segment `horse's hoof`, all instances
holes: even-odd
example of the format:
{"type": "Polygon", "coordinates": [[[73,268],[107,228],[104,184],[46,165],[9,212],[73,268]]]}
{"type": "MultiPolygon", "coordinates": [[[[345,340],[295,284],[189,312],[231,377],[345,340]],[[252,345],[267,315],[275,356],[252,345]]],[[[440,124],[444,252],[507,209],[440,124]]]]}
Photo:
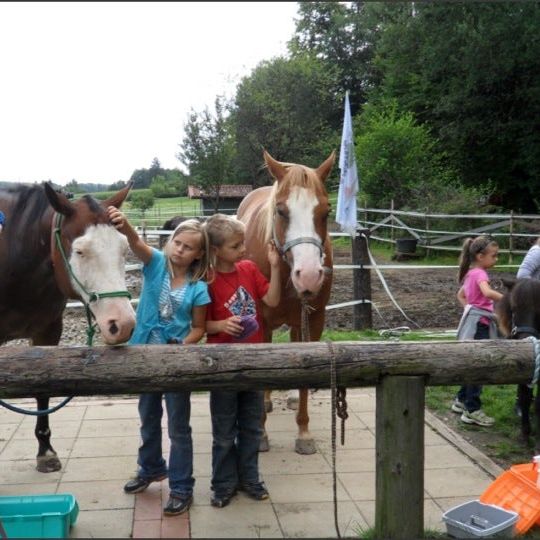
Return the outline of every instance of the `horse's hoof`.
{"type": "Polygon", "coordinates": [[[289,396],[287,399],[287,408],[293,410],[297,410],[298,408],[298,404],[299,400],[298,397],[294,396],[289,396]]]}
{"type": "Polygon", "coordinates": [[[37,457],[37,461],[36,468],[39,472],[46,473],[54,472],[61,470],[62,465],[60,461],[56,455],[52,456],[45,456],[37,457]]]}
{"type": "Polygon", "coordinates": [[[273,402],[270,400],[264,402],[264,409],[266,413],[269,413],[273,411],[273,402]]]}
{"type": "Polygon", "coordinates": [[[297,437],[295,444],[295,451],[302,455],[310,455],[316,453],[316,449],[315,444],[313,439],[298,439],[297,437]]]}
{"type": "Polygon", "coordinates": [[[259,452],[268,452],[270,448],[269,446],[269,442],[268,437],[269,436],[265,435],[261,438],[259,446],[259,452]]]}

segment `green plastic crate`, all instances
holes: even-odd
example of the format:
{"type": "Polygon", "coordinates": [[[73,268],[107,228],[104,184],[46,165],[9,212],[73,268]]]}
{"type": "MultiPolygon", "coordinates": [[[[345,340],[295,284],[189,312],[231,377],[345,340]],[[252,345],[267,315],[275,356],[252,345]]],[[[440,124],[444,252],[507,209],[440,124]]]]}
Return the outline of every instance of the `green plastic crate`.
{"type": "Polygon", "coordinates": [[[78,504],[74,496],[70,494],[53,494],[47,495],[13,496],[0,497],[0,518],[8,538],[68,538],[71,525],[75,523],[79,511],[78,504]]]}

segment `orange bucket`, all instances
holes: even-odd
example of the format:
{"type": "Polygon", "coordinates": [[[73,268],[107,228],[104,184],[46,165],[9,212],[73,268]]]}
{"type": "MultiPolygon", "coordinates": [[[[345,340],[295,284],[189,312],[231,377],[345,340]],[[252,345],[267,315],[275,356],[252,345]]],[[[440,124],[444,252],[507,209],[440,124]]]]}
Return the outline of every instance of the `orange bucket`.
{"type": "Polygon", "coordinates": [[[480,498],[481,502],[495,505],[507,510],[511,510],[519,514],[519,519],[515,526],[517,534],[525,534],[535,523],[540,522],[540,490],[536,486],[537,471],[534,464],[514,465],[507,471],[500,475],[483,493],[480,498]]]}

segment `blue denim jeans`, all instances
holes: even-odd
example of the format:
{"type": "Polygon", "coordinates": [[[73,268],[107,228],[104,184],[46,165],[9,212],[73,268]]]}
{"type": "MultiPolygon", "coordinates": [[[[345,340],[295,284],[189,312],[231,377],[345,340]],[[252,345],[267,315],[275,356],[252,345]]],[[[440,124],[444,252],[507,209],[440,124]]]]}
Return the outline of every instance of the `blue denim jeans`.
{"type": "Polygon", "coordinates": [[[141,421],[141,426],[140,430],[142,441],[138,454],[139,476],[149,479],[168,473],[170,494],[179,496],[192,494],[194,485],[193,470],[193,449],[190,422],[190,392],[169,392],[164,394],[168,419],[168,432],[171,444],[170,449],[168,470],[162,451],[162,434],[161,421],[163,414],[162,399],[163,393],[145,393],[140,395],[138,408],[141,421]]]}
{"type": "Polygon", "coordinates": [[[211,487],[213,491],[233,490],[240,484],[253,484],[259,482],[258,457],[259,445],[263,432],[262,426],[263,406],[263,391],[237,391],[217,390],[210,393],[210,404],[212,423],[213,440],[212,449],[212,476],[211,487]]]}
{"type": "MultiPolygon", "coordinates": [[[[480,397],[482,389],[482,385],[475,385],[470,384],[466,385],[462,385],[457,394],[457,399],[462,402],[469,413],[481,409],[481,399],[480,397]]],[[[473,339],[478,340],[485,339],[489,339],[489,326],[483,323],[479,322],[473,339]]]]}

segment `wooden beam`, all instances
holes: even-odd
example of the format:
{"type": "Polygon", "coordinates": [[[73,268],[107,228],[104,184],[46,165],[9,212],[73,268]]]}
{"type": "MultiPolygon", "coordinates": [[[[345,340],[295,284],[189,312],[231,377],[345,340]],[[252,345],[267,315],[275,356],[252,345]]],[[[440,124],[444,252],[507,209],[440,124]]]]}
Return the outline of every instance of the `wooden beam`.
{"type": "Polygon", "coordinates": [[[37,395],[52,396],[138,393],[151,391],[206,390],[217,388],[257,389],[330,388],[331,354],[336,360],[337,385],[349,387],[374,386],[385,375],[423,376],[427,385],[442,385],[467,383],[486,384],[506,384],[529,383],[534,371],[533,343],[522,340],[475,340],[462,342],[333,342],[331,346],[324,342],[240,345],[156,345],[108,347],[0,347],[0,397],[29,397],[37,395]]]}

